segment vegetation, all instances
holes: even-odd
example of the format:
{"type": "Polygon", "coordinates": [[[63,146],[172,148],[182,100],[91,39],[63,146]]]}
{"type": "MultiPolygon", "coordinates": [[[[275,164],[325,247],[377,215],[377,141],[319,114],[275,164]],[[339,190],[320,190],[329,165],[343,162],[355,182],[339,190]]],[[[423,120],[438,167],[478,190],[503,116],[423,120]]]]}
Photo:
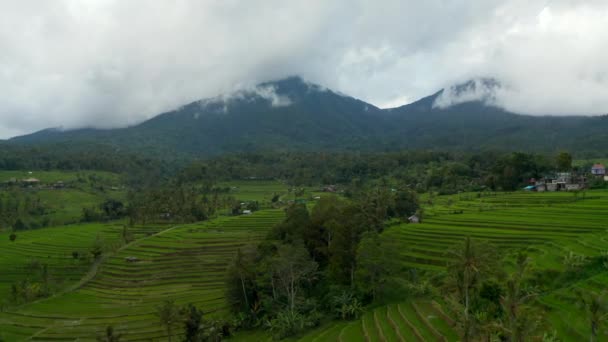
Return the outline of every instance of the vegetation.
{"type": "Polygon", "coordinates": [[[500,154],[459,154],[428,152],[402,152],[362,155],[326,154],[322,163],[318,153],[252,154],[244,157],[228,156],[194,163],[165,179],[128,181],[128,176],[98,171],[33,171],[43,184],[32,187],[13,184],[0,190],[4,210],[0,246],[5,252],[0,258],[2,306],[0,313],[0,338],[7,340],[71,340],[96,338],[105,341],[156,339],[203,341],[267,339],[372,341],[423,340],[470,341],[485,340],[524,341],[557,338],[564,340],[606,340],[606,299],[604,288],[608,280],[608,237],[606,232],[608,191],[600,189],[571,192],[532,192],[516,191],[534,179],[572,164],[568,155],[547,156],[518,153],[500,154]],[[92,201],[71,200],[73,223],[52,220],[59,217],[55,201],[46,201],[43,194],[58,198],[66,192],[91,194],[92,201]],[[46,185],[61,180],[64,187],[51,189],[46,185]],[[408,221],[412,214],[423,220],[419,225],[408,221]],[[34,226],[48,216],[52,221],[46,226],[34,226]]]}
{"type": "Polygon", "coordinates": [[[604,157],[607,143],[605,133],[608,127],[608,116],[536,116],[518,115],[479,101],[467,102],[444,108],[433,105],[441,91],[404,106],[388,109],[380,109],[368,103],[310,84],[296,76],[260,85],[273,88],[278,96],[290,99],[290,106],[273,106],[272,102],[251,92],[242,93],[229,99],[196,101],[131,127],[107,130],[83,129],[70,131],[46,130],[10,140],[2,145],[21,150],[20,158],[0,157],[0,168],[27,169],[33,164],[53,169],[74,168],[77,164],[82,169],[125,170],[146,161],[142,156],[174,161],[195,156],[215,156],[229,153],[271,151],[362,151],[371,152],[410,149],[432,149],[446,151],[522,150],[557,154],[561,150],[577,151],[579,157],[604,157]],[[123,158],[116,158],[116,151],[122,152],[123,158]]]}

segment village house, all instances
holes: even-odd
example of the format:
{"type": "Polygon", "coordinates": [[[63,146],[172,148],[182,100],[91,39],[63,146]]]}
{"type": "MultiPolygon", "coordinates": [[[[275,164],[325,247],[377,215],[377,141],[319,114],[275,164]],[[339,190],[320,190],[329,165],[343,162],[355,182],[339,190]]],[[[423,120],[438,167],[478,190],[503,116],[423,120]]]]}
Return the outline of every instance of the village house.
{"type": "Polygon", "coordinates": [[[599,163],[595,164],[594,164],[591,169],[591,174],[595,176],[602,176],[606,175],[606,170],[604,165],[599,163]]]}
{"type": "Polygon", "coordinates": [[[586,177],[580,175],[574,174],[567,172],[559,172],[554,175],[546,176],[539,180],[535,180],[534,185],[534,189],[530,189],[526,188],[528,190],[534,190],[538,192],[542,192],[547,191],[551,192],[556,191],[577,191],[586,188],[587,182],[586,177]]]}
{"type": "Polygon", "coordinates": [[[325,192],[329,192],[333,193],[337,192],[337,188],[336,185],[328,185],[323,188],[324,193],[325,192]]]}
{"type": "Polygon", "coordinates": [[[28,178],[20,180],[20,181],[22,185],[28,187],[32,187],[40,184],[40,180],[35,178],[28,178]]]}

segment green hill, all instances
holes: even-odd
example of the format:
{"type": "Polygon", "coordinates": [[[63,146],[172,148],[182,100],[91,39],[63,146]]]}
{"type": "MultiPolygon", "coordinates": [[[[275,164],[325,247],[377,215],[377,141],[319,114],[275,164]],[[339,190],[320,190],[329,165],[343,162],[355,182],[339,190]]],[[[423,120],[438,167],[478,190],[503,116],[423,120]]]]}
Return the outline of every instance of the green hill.
{"type": "MultiPolygon", "coordinates": [[[[603,147],[608,144],[608,116],[595,117],[573,116],[538,116],[518,115],[493,106],[483,99],[459,103],[446,108],[436,106],[444,90],[405,106],[383,110],[359,100],[304,81],[296,76],[278,81],[263,83],[253,89],[191,103],[131,127],[105,130],[89,128],[66,131],[59,129],[48,129],[32,134],[11,139],[10,144],[36,145],[61,144],[69,149],[100,144],[115,150],[136,152],[163,159],[177,155],[194,156],[209,156],[228,152],[279,151],[357,150],[372,151],[405,149],[480,150],[497,149],[553,152],[566,149],[580,156],[605,155],[603,147]]],[[[469,82],[455,88],[466,89],[476,84],[469,82]]]]}

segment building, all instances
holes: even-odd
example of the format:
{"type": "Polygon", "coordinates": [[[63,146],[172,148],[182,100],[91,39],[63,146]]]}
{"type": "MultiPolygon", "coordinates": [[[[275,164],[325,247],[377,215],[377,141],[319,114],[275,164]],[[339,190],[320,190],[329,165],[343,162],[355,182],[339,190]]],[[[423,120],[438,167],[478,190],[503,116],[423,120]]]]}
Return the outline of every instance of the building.
{"type": "Polygon", "coordinates": [[[22,185],[28,187],[32,187],[40,184],[40,180],[35,178],[25,178],[27,179],[23,179],[20,181],[22,185]]]}
{"type": "Polygon", "coordinates": [[[606,175],[606,170],[604,165],[602,164],[596,163],[598,164],[594,164],[591,169],[591,174],[597,176],[602,176],[606,175]]]}
{"type": "Polygon", "coordinates": [[[415,224],[420,223],[420,219],[417,215],[413,215],[409,217],[408,218],[409,223],[413,223],[415,224]]]}
{"type": "Polygon", "coordinates": [[[548,192],[559,191],[577,191],[586,188],[587,184],[587,179],[583,176],[578,174],[574,174],[566,172],[561,172],[550,176],[546,176],[541,179],[535,181],[534,185],[534,189],[529,186],[524,189],[528,190],[535,190],[539,192],[550,191],[548,192]]]}

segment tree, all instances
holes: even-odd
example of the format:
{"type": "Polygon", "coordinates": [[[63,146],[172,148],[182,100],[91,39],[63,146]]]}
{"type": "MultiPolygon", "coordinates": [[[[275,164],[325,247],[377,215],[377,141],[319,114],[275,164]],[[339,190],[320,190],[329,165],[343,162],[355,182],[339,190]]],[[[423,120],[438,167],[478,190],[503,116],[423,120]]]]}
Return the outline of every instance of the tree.
{"type": "Polygon", "coordinates": [[[524,304],[536,296],[535,292],[528,289],[524,288],[522,284],[525,273],[528,266],[529,260],[525,253],[520,252],[517,257],[516,269],[506,282],[506,291],[501,297],[500,302],[506,315],[507,325],[505,331],[508,341],[515,342],[520,342],[527,341],[532,330],[536,328],[535,320],[533,316],[533,311],[524,304]]]}
{"type": "Polygon", "coordinates": [[[127,212],[124,204],[120,201],[112,199],[108,199],[100,205],[100,207],[104,214],[106,219],[116,219],[124,216],[127,212]]]}
{"type": "Polygon", "coordinates": [[[556,160],[556,165],[558,170],[561,171],[565,171],[563,172],[570,171],[572,168],[572,157],[569,153],[565,152],[561,152],[557,155],[556,160]]]}
{"type": "Polygon", "coordinates": [[[604,296],[595,292],[590,292],[585,294],[578,290],[576,293],[579,303],[585,310],[588,316],[590,331],[589,341],[592,342],[598,341],[598,332],[601,326],[608,318],[608,306],[604,298],[604,296]]]}
{"type": "Polygon", "coordinates": [[[115,334],[113,326],[107,326],[105,331],[105,335],[97,337],[97,341],[104,342],[119,342],[121,338],[122,334],[115,334]]]}
{"type": "Polygon", "coordinates": [[[188,304],[182,311],[182,315],[184,316],[184,342],[197,342],[202,341],[203,329],[203,311],[198,309],[197,307],[192,304],[188,304]]]}
{"type": "Polygon", "coordinates": [[[495,265],[496,255],[496,251],[491,245],[481,242],[475,242],[467,236],[462,245],[448,252],[451,260],[448,266],[448,286],[455,289],[458,303],[461,305],[463,325],[463,330],[462,334],[463,341],[470,341],[473,337],[474,318],[471,313],[472,296],[476,294],[483,278],[493,273],[496,269],[495,265]]]}
{"type": "Polygon", "coordinates": [[[104,250],[104,242],[101,236],[97,235],[93,245],[91,249],[91,253],[95,259],[99,259],[101,256],[104,250]]]}
{"type": "Polygon", "coordinates": [[[341,319],[345,320],[350,319],[357,319],[363,310],[363,307],[361,303],[352,293],[348,292],[344,292],[339,295],[333,297],[332,300],[334,311],[341,319]]]}
{"type": "Polygon", "coordinates": [[[286,215],[284,220],[273,228],[272,235],[277,238],[285,242],[291,243],[297,240],[303,240],[304,232],[308,230],[310,223],[310,219],[308,211],[304,204],[292,204],[285,209],[286,215]]]}
{"type": "Polygon", "coordinates": [[[173,300],[165,300],[162,305],[156,307],[157,311],[156,314],[160,321],[161,325],[165,326],[167,333],[168,337],[168,341],[170,342],[173,334],[172,331],[173,326],[179,322],[180,316],[180,311],[173,300]]]}
{"type": "Polygon", "coordinates": [[[391,256],[386,245],[381,243],[379,236],[376,232],[364,232],[357,250],[357,269],[356,273],[357,285],[365,291],[372,294],[372,299],[376,299],[379,292],[389,276],[391,267],[391,256]]]}
{"type": "Polygon", "coordinates": [[[15,222],[13,226],[13,229],[16,231],[26,230],[27,228],[27,226],[21,218],[18,218],[15,222]]]}
{"type": "Polygon", "coordinates": [[[356,266],[357,247],[360,235],[358,226],[345,219],[339,222],[334,220],[330,221],[327,226],[332,233],[333,237],[329,251],[329,275],[336,284],[353,286],[355,278],[356,266]]]}
{"type": "Polygon", "coordinates": [[[287,299],[288,309],[291,313],[296,312],[296,303],[299,294],[305,281],[310,281],[318,267],[317,263],[311,260],[307,250],[300,244],[295,245],[287,244],[283,244],[278,247],[277,254],[272,261],[272,271],[273,277],[276,281],[278,287],[287,299]]]}
{"type": "Polygon", "coordinates": [[[133,241],[133,236],[128,230],[127,225],[123,225],[123,228],[121,232],[121,237],[124,243],[127,244],[133,241]]]}
{"type": "Polygon", "coordinates": [[[359,219],[363,221],[368,230],[374,230],[380,233],[384,227],[384,223],[388,216],[390,208],[394,207],[394,200],[387,188],[380,186],[373,189],[362,192],[358,197],[356,202],[360,215],[359,219]]]}
{"type": "Polygon", "coordinates": [[[408,190],[398,191],[395,197],[394,208],[394,212],[396,217],[406,218],[414,214],[418,211],[419,207],[418,199],[416,193],[412,191],[408,190]]]}
{"type": "Polygon", "coordinates": [[[253,303],[257,300],[257,294],[255,290],[256,282],[256,264],[259,260],[258,252],[256,246],[249,245],[238,249],[235,257],[227,272],[226,287],[226,296],[229,302],[232,306],[235,312],[244,312],[255,316],[255,312],[252,307],[253,303]]]}

